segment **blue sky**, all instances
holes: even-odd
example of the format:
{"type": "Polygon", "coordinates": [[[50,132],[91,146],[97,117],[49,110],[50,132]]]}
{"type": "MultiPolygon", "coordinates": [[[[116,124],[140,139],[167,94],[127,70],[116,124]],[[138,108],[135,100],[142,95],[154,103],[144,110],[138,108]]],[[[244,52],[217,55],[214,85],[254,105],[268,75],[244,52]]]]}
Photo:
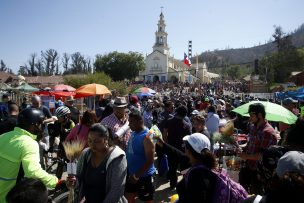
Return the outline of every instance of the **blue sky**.
{"type": "Polygon", "coordinates": [[[16,72],[20,66],[27,62],[30,55],[51,48],[57,50],[61,55],[66,52],[71,54],[78,51],[88,57],[94,58],[96,54],[104,54],[114,51],[124,52],[135,51],[148,55],[152,50],[155,38],[154,32],[156,31],[161,7],[162,5],[167,26],[168,40],[171,55],[179,59],[183,59],[183,53],[187,51],[188,40],[193,40],[193,55],[208,50],[231,48],[250,47],[269,40],[274,30],[273,25],[280,25],[287,32],[292,31],[304,22],[304,0],[298,0],[186,0],[89,0],[0,0],[0,58],[11,68],[16,72]]]}

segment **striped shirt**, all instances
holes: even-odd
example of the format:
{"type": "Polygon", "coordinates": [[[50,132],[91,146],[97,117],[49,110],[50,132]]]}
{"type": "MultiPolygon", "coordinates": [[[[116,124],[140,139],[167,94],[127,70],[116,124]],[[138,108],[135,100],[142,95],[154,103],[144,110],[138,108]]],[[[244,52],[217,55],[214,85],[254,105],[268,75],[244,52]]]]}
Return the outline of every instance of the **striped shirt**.
{"type": "MultiPolygon", "coordinates": [[[[113,134],[117,132],[127,121],[127,120],[123,122],[116,117],[114,113],[112,113],[112,114],[104,118],[101,122],[101,124],[106,125],[111,129],[113,134]]],[[[118,145],[125,151],[126,149],[126,147],[129,139],[131,135],[131,130],[129,129],[123,136],[122,141],[123,142],[118,145]]]]}
{"type": "MultiPolygon", "coordinates": [[[[271,125],[266,121],[265,123],[264,123],[258,128],[254,125],[251,126],[249,134],[249,141],[248,141],[246,153],[249,154],[262,153],[265,149],[269,148],[269,146],[278,144],[277,143],[277,138],[275,134],[275,131],[271,125]]],[[[248,160],[247,162],[248,166],[249,167],[253,170],[255,170],[257,166],[257,161],[248,160]]]]}

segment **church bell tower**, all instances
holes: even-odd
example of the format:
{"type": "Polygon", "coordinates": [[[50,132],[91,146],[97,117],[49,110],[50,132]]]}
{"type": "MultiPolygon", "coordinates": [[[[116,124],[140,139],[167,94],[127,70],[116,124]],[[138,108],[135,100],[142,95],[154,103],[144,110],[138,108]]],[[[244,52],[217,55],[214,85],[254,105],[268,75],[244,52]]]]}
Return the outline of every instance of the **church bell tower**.
{"type": "Polygon", "coordinates": [[[153,51],[157,51],[156,50],[166,55],[169,54],[169,48],[167,42],[167,35],[168,35],[165,30],[166,25],[164,20],[164,16],[162,12],[161,11],[160,18],[157,25],[158,25],[158,29],[155,33],[155,43],[153,47],[153,51]]]}

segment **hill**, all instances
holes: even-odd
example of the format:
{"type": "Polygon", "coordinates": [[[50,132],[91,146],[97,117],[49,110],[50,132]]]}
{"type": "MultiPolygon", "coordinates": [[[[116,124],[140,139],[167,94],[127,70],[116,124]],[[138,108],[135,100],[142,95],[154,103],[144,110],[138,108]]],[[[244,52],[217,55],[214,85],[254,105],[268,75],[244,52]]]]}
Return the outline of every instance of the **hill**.
{"type": "MultiPolygon", "coordinates": [[[[256,46],[249,48],[243,48],[233,49],[219,50],[204,52],[199,56],[199,62],[206,62],[209,69],[212,69],[218,67],[223,67],[227,65],[238,64],[248,64],[253,65],[255,59],[261,59],[265,54],[270,53],[277,51],[276,44],[271,41],[262,45],[256,46]]],[[[291,36],[292,42],[295,47],[300,48],[304,47],[304,24],[303,24],[293,32],[287,35],[291,36]]],[[[195,61],[194,57],[192,61],[195,61]]]]}

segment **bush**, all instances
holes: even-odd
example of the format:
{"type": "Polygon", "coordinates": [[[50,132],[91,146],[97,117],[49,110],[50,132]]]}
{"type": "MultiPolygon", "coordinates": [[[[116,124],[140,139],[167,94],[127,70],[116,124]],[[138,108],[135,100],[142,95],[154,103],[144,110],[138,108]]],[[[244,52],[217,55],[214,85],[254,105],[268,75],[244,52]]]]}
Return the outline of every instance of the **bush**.
{"type": "Polygon", "coordinates": [[[110,90],[114,90],[114,89],[120,93],[120,95],[124,95],[127,93],[127,89],[125,84],[123,81],[113,82],[110,76],[107,75],[103,72],[98,72],[98,73],[83,75],[70,75],[64,76],[64,84],[70,85],[71,86],[77,89],[78,88],[84,85],[93,83],[105,85],[110,90]]]}

